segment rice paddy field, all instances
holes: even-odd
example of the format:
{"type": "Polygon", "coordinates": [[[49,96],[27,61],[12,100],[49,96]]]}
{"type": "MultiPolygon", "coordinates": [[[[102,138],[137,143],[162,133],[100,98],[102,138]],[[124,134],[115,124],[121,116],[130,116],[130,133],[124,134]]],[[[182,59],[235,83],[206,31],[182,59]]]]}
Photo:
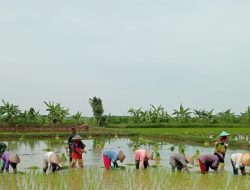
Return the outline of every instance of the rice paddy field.
{"type": "Polygon", "coordinates": [[[31,172],[23,174],[11,175],[1,175],[0,178],[1,189],[31,189],[42,190],[46,189],[51,190],[84,189],[89,190],[108,189],[106,190],[119,189],[151,189],[187,190],[193,189],[216,190],[223,190],[227,189],[238,190],[245,190],[249,189],[250,183],[250,176],[235,176],[224,173],[202,175],[198,173],[172,173],[168,170],[164,168],[150,168],[144,171],[137,171],[133,168],[127,168],[124,170],[116,170],[106,171],[101,168],[92,167],[88,167],[82,170],[76,169],[73,171],[66,171],[55,174],[49,174],[45,175],[39,172],[31,172]]]}
{"type": "Polygon", "coordinates": [[[169,164],[169,156],[173,153],[177,153],[181,150],[188,154],[196,157],[200,154],[213,153],[213,147],[208,144],[181,144],[177,142],[168,142],[160,139],[154,140],[143,137],[135,138],[124,138],[115,137],[111,138],[87,138],[83,140],[86,145],[84,156],[84,169],[77,168],[73,169],[68,169],[68,161],[65,161],[64,169],[54,174],[50,173],[46,174],[42,174],[42,160],[43,156],[46,151],[55,151],[61,155],[65,155],[64,142],[64,138],[36,140],[24,139],[4,141],[10,150],[19,154],[22,162],[18,166],[18,173],[15,175],[11,173],[9,174],[4,173],[0,174],[0,190],[11,189],[49,189],[53,190],[74,189],[163,189],[206,189],[210,190],[217,189],[249,189],[250,183],[249,167],[247,168],[248,176],[233,176],[230,160],[230,155],[235,152],[248,152],[248,149],[228,149],[225,160],[225,164],[220,166],[220,170],[216,173],[212,171],[204,175],[200,174],[198,163],[196,161],[194,166],[188,165],[190,173],[172,173],[169,164]],[[122,164],[118,163],[122,168],[107,171],[103,169],[102,152],[105,149],[122,150],[126,153],[126,158],[122,164]],[[149,148],[153,149],[155,153],[158,153],[158,159],[150,161],[150,167],[146,170],[135,170],[133,153],[136,148],[149,148]]]}

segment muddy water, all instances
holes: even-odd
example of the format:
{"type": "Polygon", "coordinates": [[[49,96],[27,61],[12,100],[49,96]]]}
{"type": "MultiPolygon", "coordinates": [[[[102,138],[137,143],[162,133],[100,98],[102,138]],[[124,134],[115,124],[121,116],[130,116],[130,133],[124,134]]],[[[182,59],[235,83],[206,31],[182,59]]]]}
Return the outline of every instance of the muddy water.
{"type": "MultiPolygon", "coordinates": [[[[42,160],[47,148],[49,148],[53,151],[60,153],[65,153],[64,142],[63,144],[64,139],[59,140],[28,140],[8,141],[4,141],[7,145],[10,151],[18,153],[20,156],[21,162],[18,166],[18,170],[24,172],[31,166],[36,166],[42,169],[42,160]]],[[[84,162],[84,166],[94,166],[101,167],[103,166],[102,157],[102,151],[106,149],[118,150],[122,150],[126,153],[126,158],[123,164],[117,163],[120,165],[128,167],[134,164],[133,147],[133,141],[128,138],[116,138],[112,139],[101,140],[87,139],[82,140],[86,145],[86,153],[83,154],[84,162]]],[[[150,161],[150,164],[153,165],[157,164],[162,167],[170,168],[169,163],[169,156],[174,152],[178,153],[179,145],[177,144],[173,144],[165,142],[157,142],[158,146],[158,150],[161,158],[159,162],[154,161],[150,161]],[[169,150],[172,147],[174,147],[174,151],[169,150]]],[[[194,155],[195,151],[199,150],[201,154],[213,153],[214,149],[213,147],[206,147],[190,145],[184,145],[186,155],[187,154],[194,155]]],[[[232,150],[229,148],[226,155],[225,162],[225,170],[232,172],[231,171],[230,155],[236,152],[246,152],[246,150],[232,150]]],[[[191,168],[191,171],[195,171],[199,170],[198,165],[191,168]]],[[[151,148],[154,146],[144,145],[139,146],[145,148],[151,148]]]]}

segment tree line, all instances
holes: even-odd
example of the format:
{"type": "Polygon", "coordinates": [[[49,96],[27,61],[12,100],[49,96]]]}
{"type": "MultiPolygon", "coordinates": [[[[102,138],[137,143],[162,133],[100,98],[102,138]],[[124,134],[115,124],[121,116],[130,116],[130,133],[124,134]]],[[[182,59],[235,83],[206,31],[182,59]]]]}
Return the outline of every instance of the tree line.
{"type": "MultiPolygon", "coordinates": [[[[50,124],[54,125],[63,124],[82,124],[87,121],[83,121],[82,116],[82,112],[77,111],[74,115],[70,115],[68,108],[63,107],[60,103],[56,103],[48,101],[49,102],[43,101],[46,106],[47,115],[40,115],[39,110],[35,110],[32,106],[30,109],[23,111],[20,110],[19,106],[6,101],[2,100],[2,104],[4,104],[0,106],[0,124],[9,124],[10,126],[17,125],[31,125],[50,124]]],[[[103,115],[104,111],[101,98],[94,97],[89,99],[89,102],[92,108],[95,121],[97,125],[102,125],[104,120],[103,115]]],[[[92,118],[88,119],[91,121],[92,118]]]]}
{"type": "Polygon", "coordinates": [[[101,126],[101,125],[116,124],[136,124],[159,123],[193,123],[214,124],[218,123],[223,124],[250,124],[250,109],[249,105],[245,111],[237,115],[229,109],[215,114],[213,109],[211,110],[200,109],[202,110],[186,108],[181,104],[178,109],[174,109],[172,113],[168,113],[162,105],[158,106],[150,105],[149,109],[144,110],[141,108],[130,108],[128,111],[129,116],[124,116],[104,115],[104,110],[101,98],[93,97],[88,100],[93,112],[93,117],[84,117],[80,111],[78,111],[71,116],[68,108],[66,108],[59,103],[50,102],[44,101],[48,114],[44,115],[40,114],[39,110],[36,110],[32,107],[27,110],[21,111],[18,105],[15,105],[9,102],[2,100],[2,104],[0,107],[0,124],[17,125],[34,125],[49,124],[53,125],[66,124],[93,124],[101,126]]]}

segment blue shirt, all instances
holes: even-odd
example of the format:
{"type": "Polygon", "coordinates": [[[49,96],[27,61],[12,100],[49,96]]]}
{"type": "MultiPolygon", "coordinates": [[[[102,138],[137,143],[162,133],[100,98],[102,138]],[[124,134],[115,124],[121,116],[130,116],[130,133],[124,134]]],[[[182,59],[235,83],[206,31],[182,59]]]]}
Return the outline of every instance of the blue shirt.
{"type": "Polygon", "coordinates": [[[109,150],[105,150],[103,153],[103,155],[107,156],[112,163],[115,163],[118,159],[119,161],[118,153],[114,151],[109,150]]]}

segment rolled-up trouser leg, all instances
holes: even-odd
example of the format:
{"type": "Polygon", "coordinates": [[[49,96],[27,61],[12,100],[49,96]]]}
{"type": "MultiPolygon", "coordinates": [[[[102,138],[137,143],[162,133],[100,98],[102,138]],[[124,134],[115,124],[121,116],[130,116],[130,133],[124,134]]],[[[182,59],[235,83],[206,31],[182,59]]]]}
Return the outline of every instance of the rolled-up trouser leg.
{"type": "Polygon", "coordinates": [[[109,156],[103,155],[103,160],[105,169],[109,170],[111,166],[111,162],[108,157],[109,156]]]}
{"type": "Polygon", "coordinates": [[[74,168],[76,164],[77,160],[73,158],[72,159],[72,160],[70,164],[71,168],[74,168]]]}
{"type": "Polygon", "coordinates": [[[240,167],[240,168],[242,175],[246,175],[245,166],[244,166],[240,167]]]}
{"type": "Polygon", "coordinates": [[[13,168],[13,172],[16,173],[17,173],[17,163],[10,162],[11,167],[13,168]]]}
{"type": "Polygon", "coordinates": [[[238,175],[238,168],[236,168],[235,164],[231,159],[231,163],[233,168],[233,173],[236,175],[238,175]]]}
{"type": "Polygon", "coordinates": [[[45,174],[48,168],[48,161],[44,159],[43,162],[43,171],[45,174]]]}
{"type": "Polygon", "coordinates": [[[78,159],[78,163],[79,167],[83,168],[83,159],[78,159]]]}
{"type": "Polygon", "coordinates": [[[149,162],[148,161],[144,161],[144,167],[146,170],[149,165],[149,162]]]}
{"type": "Polygon", "coordinates": [[[135,160],[135,163],[136,169],[139,169],[139,163],[140,161],[139,160],[135,160]]]}
{"type": "Polygon", "coordinates": [[[201,171],[202,174],[205,174],[206,170],[206,168],[205,164],[203,164],[201,160],[198,159],[201,171]]]}

